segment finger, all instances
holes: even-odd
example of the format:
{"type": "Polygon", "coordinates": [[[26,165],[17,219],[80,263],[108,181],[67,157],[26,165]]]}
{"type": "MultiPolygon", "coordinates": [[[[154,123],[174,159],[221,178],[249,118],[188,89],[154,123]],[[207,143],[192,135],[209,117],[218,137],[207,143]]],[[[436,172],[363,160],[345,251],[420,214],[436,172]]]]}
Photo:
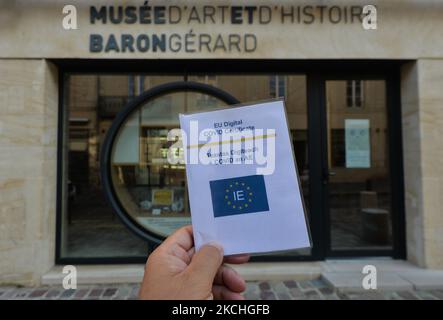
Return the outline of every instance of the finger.
{"type": "Polygon", "coordinates": [[[177,244],[181,247],[186,251],[190,250],[194,245],[192,230],[192,226],[188,225],[178,229],[165,240],[161,246],[167,247],[171,247],[173,244],[177,244]]]}
{"type": "Polygon", "coordinates": [[[224,286],[231,291],[239,293],[243,292],[246,288],[246,283],[244,279],[233,269],[227,266],[221,266],[218,270],[216,275],[214,279],[214,285],[220,285],[224,286]]]}
{"type": "Polygon", "coordinates": [[[234,255],[225,257],[224,261],[225,263],[234,264],[242,264],[248,262],[250,258],[250,255],[246,254],[241,254],[243,255],[234,255]]]}
{"type": "Polygon", "coordinates": [[[179,244],[175,243],[168,248],[168,254],[172,255],[179,258],[181,260],[188,265],[191,261],[191,257],[186,250],[183,249],[179,244]]]}
{"type": "Polygon", "coordinates": [[[213,285],[212,290],[213,296],[215,300],[244,300],[245,298],[240,294],[236,292],[233,292],[227,288],[223,286],[219,285],[213,285]]]}
{"type": "Polygon", "coordinates": [[[212,284],[217,271],[222,263],[223,259],[223,250],[221,246],[212,242],[211,244],[207,244],[201,247],[199,251],[195,253],[187,270],[189,277],[197,278],[200,283],[208,283],[212,284]]]}
{"type": "Polygon", "coordinates": [[[187,251],[187,253],[190,259],[192,259],[192,258],[195,253],[195,247],[192,247],[191,249],[187,251]]]}

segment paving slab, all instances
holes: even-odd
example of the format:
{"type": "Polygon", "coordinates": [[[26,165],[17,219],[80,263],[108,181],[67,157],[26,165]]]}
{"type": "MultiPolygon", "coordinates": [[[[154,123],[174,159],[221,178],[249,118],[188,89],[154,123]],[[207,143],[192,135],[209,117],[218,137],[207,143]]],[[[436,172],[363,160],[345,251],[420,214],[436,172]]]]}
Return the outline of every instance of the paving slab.
{"type": "MultiPolygon", "coordinates": [[[[330,286],[320,278],[315,280],[293,281],[261,281],[247,282],[247,288],[244,294],[245,298],[254,300],[261,299],[280,299],[285,300],[289,299],[300,300],[336,300],[340,299],[345,300],[354,299],[363,300],[411,300],[416,299],[443,300],[443,290],[423,290],[371,291],[356,291],[342,292],[337,289],[330,286]]],[[[115,299],[120,300],[133,299],[137,299],[139,284],[129,284],[97,285],[81,285],[76,289],[63,290],[61,286],[46,286],[32,289],[28,288],[10,288],[0,287],[0,292],[7,292],[7,295],[2,295],[1,299],[51,299],[76,300],[80,299],[95,300],[104,300],[115,299]],[[47,293],[56,291],[62,294],[56,294],[52,297],[47,297],[47,293]]]]}

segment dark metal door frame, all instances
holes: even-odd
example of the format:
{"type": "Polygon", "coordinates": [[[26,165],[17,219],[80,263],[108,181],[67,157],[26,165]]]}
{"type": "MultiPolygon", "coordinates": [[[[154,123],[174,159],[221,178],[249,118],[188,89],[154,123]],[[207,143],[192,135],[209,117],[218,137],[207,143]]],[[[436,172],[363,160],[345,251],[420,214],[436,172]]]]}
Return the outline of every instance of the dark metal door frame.
{"type": "Polygon", "coordinates": [[[404,206],[404,180],[401,123],[400,81],[398,72],[393,72],[389,70],[376,73],[360,71],[324,73],[320,74],[314,73],[308,75],[308,115],[309,145],[314,147],[309,150],[311,191],[311,216],[313,221],[311,223],[312,233],[316,235],[314,241],[313,257],[319,260],[329,257],[390,256],[397,259],[406,259],[406,248],[404,206]],[[367,80],[384,80],[386,85],[386,98],[388,133],[388,152],[390,176],[391,194],[392,249],[382,250],[332,250],[331,243],[329,192],[328,175],[328,160],[326,94],[326,80],[354,80],[356,79],[367,80]]]}

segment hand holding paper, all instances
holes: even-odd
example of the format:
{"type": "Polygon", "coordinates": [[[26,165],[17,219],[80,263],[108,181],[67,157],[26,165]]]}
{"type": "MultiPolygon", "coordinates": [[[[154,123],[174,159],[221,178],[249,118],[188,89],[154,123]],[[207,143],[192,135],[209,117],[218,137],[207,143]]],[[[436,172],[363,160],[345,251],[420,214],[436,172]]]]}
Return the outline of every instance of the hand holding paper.
{"type": "Polygon", "coordinates": [[[195,244],[198,250],[203,244],[213,241],[221,243],[226,255],[278,251],[310,247],[310,238],[288,129],[283,100],[273,101],[207,112],[179,115],[185,152],[188,184],[195,244]]]}

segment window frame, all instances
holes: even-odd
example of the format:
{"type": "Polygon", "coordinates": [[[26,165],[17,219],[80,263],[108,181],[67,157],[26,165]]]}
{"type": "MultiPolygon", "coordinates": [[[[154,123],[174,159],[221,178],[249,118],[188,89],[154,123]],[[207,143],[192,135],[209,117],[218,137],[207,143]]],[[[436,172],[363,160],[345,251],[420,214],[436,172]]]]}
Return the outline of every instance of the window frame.
{"type": "MultiPolygon", "coordinates": [[[[144,263],[147,257],[121,257],[99,258],[65,257],[61,256],[62,222],[63,197],[65,192],[63,180],[64,164],[63,146],[66,136],[64,124],[67,112],[65,112],[66,98],[64,85],[68,74],[89,74],[93,73],[108,74],[149,74],[182,75],[204,73],[231,74],[235,73],[254,74],[302,74],[306,76],[307,82],[308,128],[309,144],[314,144],[320,142],[321,130],[311,130],[313,125],[318,125],[318,112],[316,108],[321,103],[322,87],[319,80],[325,77],[334,77],[340,80],[342,75],[360,75],[366,78],[371,76],[377,78],[381,76],[387,78],[390,91],[388,98],[393,107],[389,112],[391,128],[390,139],[391,144],[390,156],[396,156],[390,161],[396,165],[390,169],[393,177],[392,187],[395,191],[393,198],[396,208],[393,219],[397,219],[396,224],[393,228],[395,235],[393,240],[394,250],[389,256],[402,259],[406,257],[403,160],[401,127],[400,84],[400,67],[409,60],[282,60],[266,59],[262,60],[248,59],[199,59],[191,60],[181,59],[163,60],[89,59],[54,59],[50,61],[57,66],[59,75],[58,141],[57,156],[56,234],[55,249],[55,264],[123,264],[144,263]]],[[[310,255],[269,255],[253,257],[251,261],[319,261],[327,258],[326,248],[321,244],[324,239],[324,225],[317,219],[322,219],[322,211],[321,204],[319,200],[311,210],[313,218],[310,222],[314,245],[310,255]]],[[[308,156],[310,160],[310,166],[321,167],[319,153],[308,147],[308,156]],[[312,156],[317,156],[319,160],[315,161],[312,156]]],[[[309,195],[320,192],[319,185],[310,186],[309,195]]],[[[322,172],[318,171],[314,175],[310,175],[310,179],[317,179],[321,181],[322,172]]],[[[386,252],[369,252],[364,256],[373,256],[386,255],[386,252]]],[[[362,256],[357,252],[347,252],[348,256],[362,256]]],[[[156,246],[150,246],[148,252],[153,250],[156,246]]]]}
{"type": "Polygon", "coordinates": [[[364,108],[364,80],[359,79],[355,80],[346,80],[346,102],[347,108],[351,109],[360,110],[364,108]],[[356,92],[357,90],[357,83],[360,85],[358,86],[360,91],[358,97],[356,92]],[[348,91],[349,89],[349,85],[350,83],[351,92],[350,97],[348,91]],[[359,104],[358,106],[357,102],[359,98],[359,104]]]}

